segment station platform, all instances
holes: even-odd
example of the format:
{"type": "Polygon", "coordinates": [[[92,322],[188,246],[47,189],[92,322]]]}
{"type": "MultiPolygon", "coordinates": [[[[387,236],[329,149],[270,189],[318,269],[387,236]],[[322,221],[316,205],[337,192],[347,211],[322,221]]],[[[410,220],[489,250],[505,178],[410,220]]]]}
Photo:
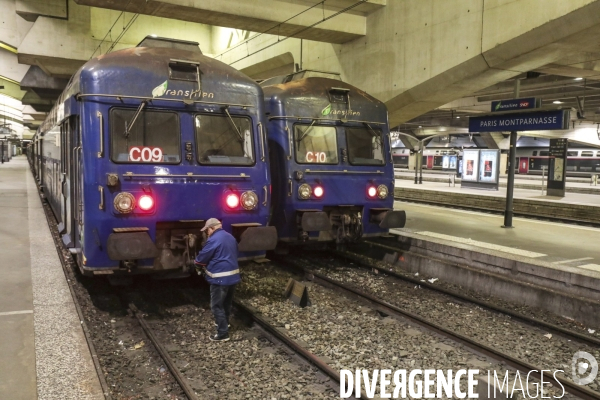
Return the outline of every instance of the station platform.
{"type": "MultiPolygon", "coordinates": [[[[454,186],[448,182],[447,177],[440,180],[428,181],[424,178],[432,178],[424,174],[422,184],[414,184],[414,177],[406,180],[404,175],[396,172],[395,189],[394,195],[397,200],[418,202],[435,205],[440,205],[486,211],[504,212],[506,201],[506,187],[501,185],[498,190],[486,190],[461,187],[460,181],[456,182],[454,186]]],[[[519,183],[528,180],[516,178],[515,182],[513,211],[516,216],[528,216],[538,218],[545,218],[569,222],[600,225],[600,196],[594,194],[566,192],[565,197],[543,196],[541,190],[533,190],[520,188],[519,183]]],[[[567,182],[567,187],[578,188],[587,184],[579,182],[567,182]]],[[[599,190],[592,186],[590,190],[599,190]]]]}
{"type": "Polygon", "coordinates": [[[436,265],[431,259],[424,260],[406,259],[406,266],[417,271],[427,271],[429,275],[480,291],[513,301],[548,309],[559,315],[568,316],[596,327],[600,326],[600,319],[592,315],[600,310],[600,228],[514,217],[512,229],[502,228],[503,216],[481,212],[405,202],[396,201],[393,209],[406,210],[407,220],[405,228],[392,230],[409,249],[424,255],[444,260],[445,264],[436,265]],[[508,279],[517,284],[507,284],[508,279]],[[459,264],[465,266],[460,272],[459,264]]]}
{"type": "Polygon", "coordinates": [[[18,156],[0,166],[0,251],[3,261],[0,265],[0,356],[0,399],[89,399],[100,400],[104,397],[74,303],[43,211],[42,204],[25,156],[18,156]]]}
{"type": "MultiPolygon", "coordinates": [[[[591,178],[575,177],[567,177],[566,182],[566,193],[587,194],[600,195],[600,185],[591,183],[591,178]]],[[[547,176],[545,176],[545,181],[542,186],[542,175],[523,175],[515,174],[515,188],[536,191],[541,195],[542,187],[547,188],[547,176]]],[[[448,185],[454,173],[446,171],[424,171],[422,175],[422,181],[425,182],[439,183],[448,185]]],[[[413,182],[414,185],[414,171],[410,172],[406,170],[395,169],[395,174],[396,178],[413,182]]],[[[501,175],[499,179],[500,182],[499,187],[506,187],[507,183],[507,175],[501,175]]],[[[459,186],[461,179],[459,178],[455,177],[454,183],[459,186]]]]}

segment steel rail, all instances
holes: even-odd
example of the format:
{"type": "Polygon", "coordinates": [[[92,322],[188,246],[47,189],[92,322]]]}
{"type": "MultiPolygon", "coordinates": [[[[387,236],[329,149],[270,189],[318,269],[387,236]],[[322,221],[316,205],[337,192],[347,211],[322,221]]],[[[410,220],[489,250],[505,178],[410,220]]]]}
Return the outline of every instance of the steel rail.
{"type": "MultiPolygon", "coordinates": [[[[284,263],[295,267],[302,270],[311,278],[324,282],[339,290],[349,292],[374,304],[387,313],[395,315],[409,320],[429,330],[446,337],[475,351],[479,352],[508,365],[524,373],[530,373],[534,377],[541,381],[541,369],[511,356],[503,353],[491,347],[476,341],[459,333],[453,331],[394,305],[362,291],[348,286],[340,282],[306,268],[295,261],[285,260],[284,263]]],[[[565,391],[582,399],[587,400],[600,400],[600,393],[591,390],[584,386],[580,386],[567,378],[555,378],[554,375],[548,375],[546,381],[555,386],[559,386],[563,387],[565,391]]]]}
{"type": "Polygon", "coordinates": [[[317,356],[300,345],[287,335],[283,333],[275,327],[263,317],[261,317],[255,309],[249,306],[244,305],[239,300],[234,300],[235,306],[251,316],[253,320],[266,330],[302,356],[311,363],[313,364],[337,382],[340,383],[340,374],[317,356]]]}
{"type": "MultiPolygon", "coordinates": [[[[575,331],[542,321],[508,309],[466,295],[425,282],[421,282],[420,280],[394,272],[367,262],[351,254],[343,252],[335,252],[339,256],[348,259],[359,264],[366,268],[371,268],[388,275],[401,280],[420,285],[428,289],[433,290],[472,303],[490,310],[502,313],[524,322],[542,327],[550,331],[573,338],[592,346],[600,347],[600,339],[588,336],[575,331]]],[[[399,251],[420,257],[421,255],[413,252],[404,250],[398,247],[384,245],[370,240],[365,240],[365,243],[383,248],[392,251],[399,251]]]]}
{"type": "Polygon", "coordinates": [[[158,339],[157,339],[152,330],[140,314],[139,310],[133,304],[129,304],[129,308],[137,319],[144,332],[160,355],[174,377],[188,398],[190,400],[199,400],[193,390],[188,384],[181,372],[176,366],[166,350],[158,339]]]}

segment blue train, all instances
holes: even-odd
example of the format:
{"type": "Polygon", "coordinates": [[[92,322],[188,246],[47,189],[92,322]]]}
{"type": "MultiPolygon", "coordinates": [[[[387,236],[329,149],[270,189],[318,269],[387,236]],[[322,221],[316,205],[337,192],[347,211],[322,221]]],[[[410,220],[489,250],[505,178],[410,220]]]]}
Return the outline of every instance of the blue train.
{"type": "Polygon", "coordinates": [[[403,228],[406,219],[405,211],[393,211],[394,174],[387,111],[384,104],[361,90],[318,71],[301,71],[290,75],[272,78],[262,82],[268,117],[268,133],[273,193],[273,210],[271,222],[278,230],[279,241],[291,244],[309,241],[327,241],[342,245],[356,241],[361,238],[386,234],[390,228],[403,228]]]}
{"type": "Polygon", "coordinates": [[[239,239],[240,257],[244,259],[262,256],[278,242],[275,227],[268,226],[271,201],[263,92],[255,82],[236,70],[201,53],[198,43],[147,37],[137,47],[108,54],[90,60],[73,77],[33,139],[30,163],[58,222],[63,241],[76,257],[81,272],[86,275],[156,272],[186,272],[190,261],[200,249],[201,229],[209,217],[223,219],[224,228],[239,239]]]}

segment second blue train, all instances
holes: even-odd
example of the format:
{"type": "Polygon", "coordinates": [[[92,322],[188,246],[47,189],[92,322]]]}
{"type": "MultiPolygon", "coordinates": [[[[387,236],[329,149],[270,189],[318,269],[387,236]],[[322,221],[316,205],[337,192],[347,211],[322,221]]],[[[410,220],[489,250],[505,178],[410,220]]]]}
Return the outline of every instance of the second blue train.
{"type": "Polygon", "coordinates": [[[406,219],[405,211],[393,211],[394,172],[391,151],[387,111],[384,104],[366,93],[338,79],[335,75],[314,71],[301,71],[285,76],[272,78],[261,83],[264,91],[273,193],[273,208],[271,222],[277,229],[280,242],[293,243],[312,241],[333,242],[340,245],[357,241],[361,238],[386,234],[390,228],[403,228],[406,219]]]}

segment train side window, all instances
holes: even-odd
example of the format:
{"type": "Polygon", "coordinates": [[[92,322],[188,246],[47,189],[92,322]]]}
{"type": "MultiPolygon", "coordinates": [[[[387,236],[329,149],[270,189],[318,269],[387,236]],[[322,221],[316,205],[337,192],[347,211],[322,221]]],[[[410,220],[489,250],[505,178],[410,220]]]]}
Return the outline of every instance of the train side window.
{"type": "Polygon", "coordinates": [[[385,162],[382,130],[378,129],[374,129],[369,126],[364,128],[346,128],[346,135],[348,143],[348,152],[350,165],[383,165],[385,162]]]}
{"type": "Polygon", "coordinates": [[[252,165],[254,160],[251,119],[244,117],[217,115],[196,115],[195,120],[196,142],[198,162],[202,164],[227,165],[252,165]]]}
{"type": "Polygon", "coordinates": [[[594,153],[593,151],[582,151],[581,153],[581,157],[593,157],[594,153]]]}
{"type": "Polygon", "coordinates": [[[537,156],[538,152],[537,151],[533,151],[532,156],[537,156]]]}
{"type": "Polygon", "coordinates": [[[567,154],[568,157],[577,157],[578,155],[578,151],[568,151],[567,154]]]}
{"type": "Polygon", "coordinates": [[[139,115],[135,123],[131,124],[137,109],[113,108],[110,113],[111,161],[119,163],[150,163],[179,164],[181,160],[180,126],[178,114],[173,112],[143,110],[139,115]],[[130,127],[130,132],[126,136],[125,131],[126,122],[130,127]]]}
{"type": "Polygon", "coordinates": [[[540,151],[540,156],[549,156],[549,151],[540,151]]]}
{"type": "Polygon", "coordinates": [[[302,164],[338,164],[337,135],[336,128],[331,126],[320,126],[312,124],[310,125],[295,125],[294,130],[295,131],[294,138],[296,153],[296,162],[302,164]]]}

